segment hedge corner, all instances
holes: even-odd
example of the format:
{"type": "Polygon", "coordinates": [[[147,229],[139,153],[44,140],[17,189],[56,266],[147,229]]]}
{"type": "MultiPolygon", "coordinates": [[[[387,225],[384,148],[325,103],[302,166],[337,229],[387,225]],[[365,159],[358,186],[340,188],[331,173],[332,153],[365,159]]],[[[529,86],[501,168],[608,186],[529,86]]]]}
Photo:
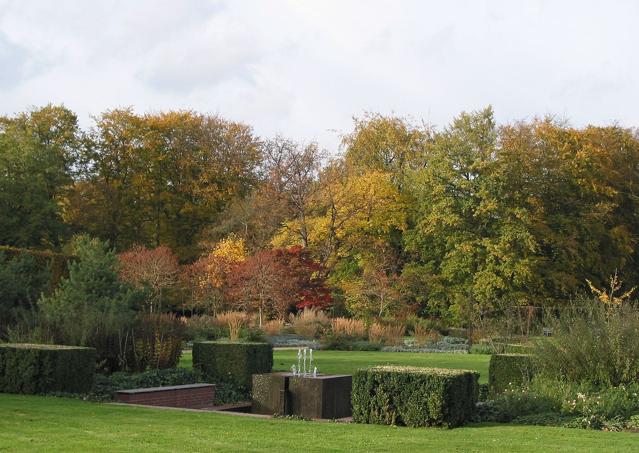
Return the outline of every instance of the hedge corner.
{"type": "Polygon", "coordinates": [[[244,342],[204,341],[194,343],[192,355],[193,359],[193,368],[199,370],[206,381],[214,383],[230,383],[247,390],[252,387],[252,375],[272,372],[273,360],[273,349],[269,343],[244,342]]]}

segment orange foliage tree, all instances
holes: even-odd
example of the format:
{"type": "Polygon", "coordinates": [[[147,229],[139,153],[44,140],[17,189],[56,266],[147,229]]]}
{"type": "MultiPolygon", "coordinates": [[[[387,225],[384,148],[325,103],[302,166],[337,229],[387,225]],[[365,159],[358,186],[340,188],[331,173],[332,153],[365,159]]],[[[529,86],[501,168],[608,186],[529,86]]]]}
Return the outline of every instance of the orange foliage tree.
{"type": "Polygon", "coordinates": [[[210,313],[215,315],[225,304],[224,290],[227,284],[227,278],[234,266],[246,259],[245,241],[231,234],[230,236],[218,242],[213,248],[212,252],[200,258],[192,264],[184,267],[181,277],[184,284],[190,291],[190,300],[188,304],[189,308],[196,311],[210,313]]]}

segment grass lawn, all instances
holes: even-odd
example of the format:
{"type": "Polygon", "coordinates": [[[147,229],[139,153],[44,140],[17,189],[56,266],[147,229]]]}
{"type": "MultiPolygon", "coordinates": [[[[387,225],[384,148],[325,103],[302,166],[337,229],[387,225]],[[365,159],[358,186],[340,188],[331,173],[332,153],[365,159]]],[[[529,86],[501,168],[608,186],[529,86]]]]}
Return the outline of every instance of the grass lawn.
{"type": "MultiPolygon", "coordinates": [[[[471,354],[423,353],[360,351],[319,351],[314,353],[315,364],[321,373],[340,374],[352,374],[356,369],[376,365],[407,365],[425,367],[434,367],[475,370],[480,373],[480,383],[488,383],[488,369],[489,355],[471,354]]],[[[274,371],[290,371],[291,365],[297,364],[297,350],[275,350],[274,355],[274,371]]],[[[192,364],[191,352],[183,353],[179,366],[190,368],[192,364]]]]}
{"type": "Polygon", "coordinates": [[[611,433],[573,429],[504,425],[475,425],[451,430],[431,428],[414,429],[368,425],[311,422],[277,419],[260,419],[222,414],[130,407],[61,398],[0,394],[0,451],[38,451],[55,452],[84,451],[144,451],[163,452],[186,451],[246,452],[253,451],[349,451],[354,452],[411,451],[447,451],[534,452],[557,451],[568,452],[635,451],[639,441],[639,435],[631,433],[611,433]]]}

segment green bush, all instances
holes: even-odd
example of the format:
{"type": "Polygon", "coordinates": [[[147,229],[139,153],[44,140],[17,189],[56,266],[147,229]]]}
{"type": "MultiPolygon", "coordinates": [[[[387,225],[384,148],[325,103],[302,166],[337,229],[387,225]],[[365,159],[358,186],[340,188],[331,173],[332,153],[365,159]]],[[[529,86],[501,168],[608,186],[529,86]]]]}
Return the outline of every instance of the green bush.
{"type": "Polygon", "coordinates": [[[79,395],[86,399],[97,401],[108,401],[112,400],[115,392],[119,390],[124,390],[142,388],[146,388],[192,384],[200,382],[200,377],[197,371],[181,368],[153,370],[140,373],[135,373],[117,372],[110,375],[106,375],[100,374],[96,375],[95,384],[89,395],[79,395]]]}
{"type": "Polygon", "coordinates": [[[510,388],[517,388],[530,381],[533,375],[533,361],[531,355],[517,354],[496,354],[491,356],[489,367],[489,392],[491,396],[497,395],[510,388]]]}
{"type": "Polygon", "coordinates": [[[597,300],[591,301],[585,300],[574,306],[566,307],[562,312],[560,318],[550,323],[554,336],[538,340],[536,351],[541,372],[550,377],[575,382],[588,381],[601,388],[612,387],[639,381],[639,308],[628,303],[618,306],[606,306],[597,300]]]}
{"type": "Polygon", "coordinates": [[[516,422],[522,424],[545,424],[542,419],[552,419],[554,414],[554,418],[563,420],[559,426],[599,429],[612,429],[620,423],[631,420],[634,415],[639,413],[639,383],[600,389],[590,383],[585,382],[580,384],[550,379],[536,374],[530,384],[518,389],[508,389],[491,401],[494,411],[493,419],[486,419],[482,421],[516,422]]]}
{"type": "Polygon", "coordinates": [[[342,336],[338,336],[331,334],[327,334],[322,337],[321,342],[322,348],[326,350],[356,351],[381,351],[382,345],[378,343],[374,343],[364,340],[355,340],[342,336]]]}
{"type": "Polygon", "coordinates": [[[537,392],[525,387],[523,388],[514,388],[506,389],[504,392],[494,396],[492,402],[494,409],[494,418],[486,421],[509,422],[516,418],[537,414],[554,413],[560,414],[560,402],[552,396],[537,392]]]}
{"type": "Polygon", "coordinates": [[[243,341],[247,342],[262,343],[266,342],[266,338],[265,334],[263,330],[257,326],[251,327],[245,327],[240,330],[240,337],[243,341]]]}
{"type": "Polygon", "coordinates": [[[501,345],[500,346],[505,354],[530,354],[534,352],[534,348],[532,345],[520,344],[514,344],[510,343],[501,345]]]}
{"type": "Polygon", "coordinates": [[[0,349],[0,392],[15,393],[37,394],[57,391],[64,392],[81,393],[89,391],[93,387],[96,361],[96,351],[92,348],[74,347],[54,345],[12,344],[1,344],[0,349]]]}
{"type": "Polygon", "coordinates": [[[496,353],[497,352],[495,346],[488,343],[477,343],[475,344],[474,344],[470,347],[468,352],[471,354],[478,354],[491,355],[496,353]]]}
{"type": "Polygon", "coordinates": [[[72,242],[74,254],[80,259],[69,264],[69,275],[50,296],[42,297],[38,303],[41,314],[41,321],[51,334],[56,343],[80,346],[96,347],[99,368],[108,372],[117,371],[125,368],[125,354],[129,332],[135,321],[135,307],[143,295],[131,286],[121,281],[119,277],[119,261],[114,251],[109,248],[108,243],[95,239],[79,236],[72,242]]]}
{"type": "Polygon", "coordinates": [[[192,355],[193,359],[193,367],[201,372],[204,379],[209,382],[218,383],[231,383],[242,389],[250,389],[253,374],[266,373],[271,372],[273,364],[273,350],[271,345],[266,343],[207,341],[205,342],[194,342],[192,355]]]}
{"type": "Polygon", "coordinates": [[[185,338],[190,341],[214,340],[223,337],[225,333],[225,329],[216,321],[215,317],[206,315],[194,315],[187,318],[181,318],[185,325],[185,338]]]}
{"type": "Polygon", "coordinates": [[[38,268],[42,270],[46,269],[48,278],[48,287],[53,290],[60,283],[62,279],[68,276],[68,264],[73,261],[77,261],[78,257],[71,255],[44,250],[35,250],[23,248],[4,246],[0,246],[0,252],[4,256],[6,261],[28,257],[34,260],[38,268]]]}
{"type": "Polygon", "coordinates": [[[31,323],[35,314],[36,303],[41,294],[47,294],[57,287],[60,281],[68,273],[67,264],[73,257],[56,253],[0,246],[0,321],[0,338],[10,337],[9,330],[15,329],[17,324],[31,323]]]}
{"type": "Polygon", "coordinates": [[[183,368],[175,368],[173,369],[152,370],[139,373],[117,372],[110,374],[96,374],[93,388],[88,393],[73,393],[56,391],[54,392],[47,392],[47,395],[102,402],[113,401],[115,391],[122,390],[191,384],[202,382],[198,372],[194,370],[183,368]]]}
{"type": "Polygon", "coordinates": [[[487,384],[479,384],[478,395],[478,401],[482,401],[483,402],[488,400],[489,398],[489,388],[487,384]]]}
{"type": "Polygon", "coordinates": [[[616,418],[623,419],[628,419],[633,415],[639,413],[639,383],[628,384],[599,390],[590,388],[586,385],[568,387],[571,392],[564,392],[563,398],[561,402],[561,412],[564,414],[577,415],[585,419],[612,420],[616,418]]]}
{"type": "Polygon", "coordinates": [[[431,368],[381,366],[363,370],[357,370],[353,377],[352,406],[354,422],[393,425],[404,425],[413,427],[426,426],[437,426],[456,427],[470,421],[475,412],[478,395],[478,373],[472,371],[431,368]]]}
{"type": "Polygon", "coordinates": [[[143,371],[149,369],[160,369],[175,368],[178,364],[182,351],[182,343],[185,337],[184,324],[172,314],[146,314],[139,316],[132,333],[132,346],[128,352],[127,364],[130,370],[143,371]]]}

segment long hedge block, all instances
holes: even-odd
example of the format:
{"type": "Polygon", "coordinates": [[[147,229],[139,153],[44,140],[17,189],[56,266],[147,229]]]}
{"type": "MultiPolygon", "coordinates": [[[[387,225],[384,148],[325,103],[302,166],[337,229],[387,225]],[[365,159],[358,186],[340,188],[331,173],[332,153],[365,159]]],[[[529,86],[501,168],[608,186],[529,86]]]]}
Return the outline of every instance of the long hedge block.
{"type": "Polygon", "coordinates": [[[495,354],[491,356],[489,367],[489,395],[493,397],[502,393],[509,388],[516,388],[532,379],[534,371],[532,356],[524,354],[495,354]]]}
{"type": "Polygon", "coordinates": [[[94,348],[77,347],[56,345],[22,344],[0,344],[0,392],[13,393],[38,394],[54,392],[84,393],[90,391],[93,386],[96,366],[96,352],[94,348]]]}
{"type": "Polygon", "coordinates": [[[475,413],[478,396],[478,386],[479,373],[472,371],[429,368],[386,366],[381,366],[357,371],[353,377],[352,404],[354,421],[360,423],[395,425],[404,425],[412,427],[431,426],[455,427],[463,425],[471,419],[475,413]]]}
{"type": "Polygon", "coordinates": [[[267,343],[247,342],[228,342],[204,341],[194,343],[192,355],[193,359],[193,367],[201,372],[203,377],[207,382],[218,383],[230,383],[246,389],[251,389],[252,375],[271,372],[273,364],[273,350],[271,345],[267,343]]]}

